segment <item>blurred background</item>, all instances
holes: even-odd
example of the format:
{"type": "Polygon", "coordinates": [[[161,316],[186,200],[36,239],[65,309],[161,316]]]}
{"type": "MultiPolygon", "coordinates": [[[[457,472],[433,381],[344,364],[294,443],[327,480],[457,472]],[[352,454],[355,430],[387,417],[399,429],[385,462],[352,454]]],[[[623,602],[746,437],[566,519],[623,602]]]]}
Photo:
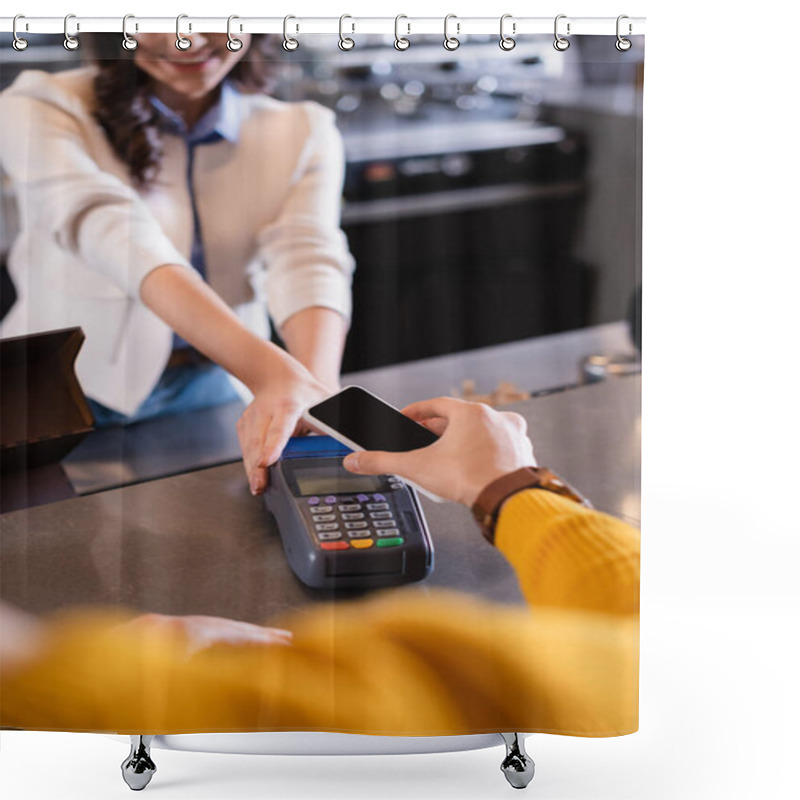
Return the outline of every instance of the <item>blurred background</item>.
{"type": "MultiPolygon", "coordinates": [[[[566,52],[555,51],[552,36],[524,37],[510,53],[499,50],[497,36],[471,37],[455,53],[446,51],[440,37],[412,37],[412,47],[398,53],[391,37],[355,35],[355,49],[341,53],[336,35],[307,37],[293,54],[275,47],[275,95],[288,100],[312,99],[334,110],[344,139],[347,159],[342,224],[357,264],[354,286],[354,317],[342,371],[351,372],[627,319],[639,340],[637,290],[641,283],[641,176],[643,37],[634,37],[631,51],[618,53],[611,37],[575,36],[566,52]]],[[[62,70],[80,65],[82,53],[66,53],[58,36],[29,36],[30,48],[19,54],[10,47],[11,34],[0,36],[0,88],[6,88],[23,69],[62,70]]],[[[0,257],[3,261],[15,234],[16,214],[12,187],[3,177],[0,257]]],[[[4,315],[14,301],[14,290],[3,267],[0,312],[4,315]]]]}

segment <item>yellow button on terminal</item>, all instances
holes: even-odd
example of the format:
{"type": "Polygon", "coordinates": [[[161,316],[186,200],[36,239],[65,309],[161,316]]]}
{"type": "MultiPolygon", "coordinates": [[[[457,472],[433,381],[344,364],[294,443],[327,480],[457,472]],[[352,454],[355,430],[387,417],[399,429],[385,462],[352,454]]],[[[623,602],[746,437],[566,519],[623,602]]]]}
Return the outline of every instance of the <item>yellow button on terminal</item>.
{"type": "Polygon", "coordinates": [[[373,540],[369,539],[358,539],[350,542],[351,547],[359,549],[365,549],[373,546],[373,540]]]}

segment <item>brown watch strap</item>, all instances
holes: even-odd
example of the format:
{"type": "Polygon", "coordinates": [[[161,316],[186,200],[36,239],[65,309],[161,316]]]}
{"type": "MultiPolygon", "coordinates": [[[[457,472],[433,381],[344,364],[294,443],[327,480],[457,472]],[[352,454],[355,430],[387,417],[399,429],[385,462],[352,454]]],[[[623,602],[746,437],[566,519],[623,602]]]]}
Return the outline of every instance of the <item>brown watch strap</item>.
{"type": "Polygon", "coordinates": [[[498,478],[483,489],[472,506],[472,512],[486,539],[493,544],[495,528],[500,509],[505,501],[513,495],[527,488],[538,488],[558,494],[586,506],[590,505],[587,500],[549,469],[544,467],[524,467],[498,478]]]}

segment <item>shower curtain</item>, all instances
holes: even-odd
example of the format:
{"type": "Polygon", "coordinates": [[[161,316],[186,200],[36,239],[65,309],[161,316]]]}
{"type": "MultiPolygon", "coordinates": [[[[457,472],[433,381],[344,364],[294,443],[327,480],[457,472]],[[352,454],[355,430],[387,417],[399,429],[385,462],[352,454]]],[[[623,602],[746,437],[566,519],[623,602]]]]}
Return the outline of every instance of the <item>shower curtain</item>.
{"type": "Polygon", "coordinates": [[[0,40],[2,341],[28,358],[20,373],[2,362],[5,428],[0,583],[3,619],[0,726],[34,730],[107,731],[136,734],[298,730],[422,736],[518,731],[593,736],[627,735],[638,728],[640,231],[643,43],[620,49],[614,36],[529,36],[498,49],[496,36],[472,36],[457,49],[420,35],[407,48],[381,36],[303,38],[295,49],[276,36],[241,37],[193,35],[185,50],[172,33],[123,48],[119,34],[80,34],[72,50],[55,35],[28,35],[24,52],[0,40]],[[235,422],[259,391],[246,362],[209,341],[206,322],[147,295],[148,282],[166,266],[210,303],[234,310],[237,325],[291,352],[322,385],[364,383],[399,405],[447,393],[521,413],[539,459],[587,496],[594,509],[546,489],[524,488],[504,500],[488,538],[463,506],[422,501],[436,557],[426,579],[398,587],[313,589],[302,584],[289,569],[278,532],[241,463],[235,422]],[[37,380],[32,336],[76,327],[85,338],[75,363],[79,394],[59,390],[70,363],[37,380]],[[34,422],[44,416],[49,439],[86,437],[58,461],[11,460],[14,447],[31,454],[34,422]]]}

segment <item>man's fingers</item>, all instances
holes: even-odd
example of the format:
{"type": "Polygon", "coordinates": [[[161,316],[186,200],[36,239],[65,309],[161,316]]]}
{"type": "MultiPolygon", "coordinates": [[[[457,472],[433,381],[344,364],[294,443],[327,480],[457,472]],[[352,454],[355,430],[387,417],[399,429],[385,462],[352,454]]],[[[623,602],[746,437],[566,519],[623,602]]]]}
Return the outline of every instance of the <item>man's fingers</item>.
{"type": "Polygon", "coordinates": [[[458,400],[454,398],[442,397],[416,402],[409,405],[402,409],[402,413],[418,421],[425,420],[434,417],[449,419],[452,414],[465,404],[465,401],[458,400]]]}
{"type": "Polygon", "coordinates": [[[528,426],[526,419],[516,412],[501,412],[506,420],[507,420],[520,435],[526,435],[528,426]]]}
{"type": "Polygon", "coordinates": [[[369,474],[373,475],[384,474],[402,473],[404,464],[407,459],[407,454],[381,451],[368,451],[364,452],[354,452],[345,457],[343,464],[349,471],[360,474],[369,474]]]}
{"type": "Polygon", "coordinates": [[[265,627],[239,621],[225,620],[219,632],[225,640],[232,644],[246,643],[263,644],[284,644],[288,645],[292,643],[292,633],[284,629],[265,627]]]}
{"type": "Polygon", "coordinates": [[[444,433],[448,426],[448,420],[440,417],[430,417],[418,421],[434,433],[440,436],[444,433]]]}

